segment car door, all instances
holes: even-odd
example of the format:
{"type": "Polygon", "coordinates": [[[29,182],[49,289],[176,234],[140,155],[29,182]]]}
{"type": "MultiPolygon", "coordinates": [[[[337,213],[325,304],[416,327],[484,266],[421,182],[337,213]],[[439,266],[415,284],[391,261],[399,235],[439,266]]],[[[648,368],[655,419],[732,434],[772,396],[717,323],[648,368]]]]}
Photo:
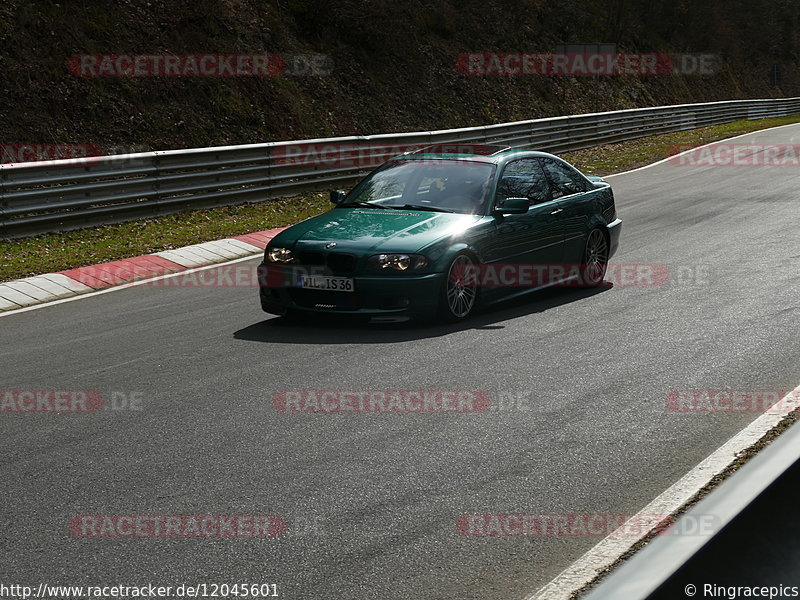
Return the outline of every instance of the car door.
{"type": "Polygon", "coordinates": [[[514,264],[557,265],[563,263],[563,233],[558,216],[558,202],[552,199],[549,183],[544,173],[542,166],[535,157],[508,162],[498,180],[493,207],[500,205],[506,198],[517,197],[529,198],[529,208],[526,214],[498,216],[495,220],[495,239],[487,262],[497,264],[514,264]]]}
{"type": "Polygon", "coordinates": [[[563,233],[563,254],[565,262],[569,264],[580,264],[583,258],[590,217],[595,205],[593,194],[595,189],[593,185],[575,169],[563,161],[547,158],[539,159],[550,183],[551,194],[558,204],[558,209],[555,215],[559,220],[559,224],[563,233]]]}

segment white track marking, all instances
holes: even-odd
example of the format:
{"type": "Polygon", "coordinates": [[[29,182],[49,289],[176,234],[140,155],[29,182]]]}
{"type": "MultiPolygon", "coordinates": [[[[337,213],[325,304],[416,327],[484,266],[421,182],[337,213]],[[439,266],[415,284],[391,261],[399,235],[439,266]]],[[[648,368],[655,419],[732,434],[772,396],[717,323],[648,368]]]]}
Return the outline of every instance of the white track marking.
{"type": "Polygon", "coordinates": [[[181,247],[178,249],[163,251],[152,253],[155,255],[175,263],[181,266],[189,268],[194,268],[202,266],[205,266],[203,261],[194,255],[190,256],[188,252],[183,252],[181,247]]]}
{"type": "Polygon", "coordinates": [[[58,283],[49,278],[41,276],[33,276],[19,281],[21,282],[25,282],[44,290],[48,295],[49,300],[75,296],[78,293],[61,283],[58,283]]]}
{"type": "Polygon", "coordinates": [[[226,260],[230,260],[236,258],[242,257],[242,252],[234,250],[230,246],[214,241],[209,241],[198,245],[198,247],[206,251],[211,252],[221,257],[226,260]]]}
{"type": "Polygon", "coordinates": [[[227,238],[218,241],[224,242],[234,247],[240,249],[244,253],[263,252],[263,249],[259,248],[259,247],[241,240],[233,238],[227,238]]]}
{"type": "Polygon", "coordinates": [[[40,303],[35,297],[20,291],[14,286],[8,284],[14,283],[16,282],[7,282],[0,285],[0,297],[7,301],[23,306],[27,306],[40,303]]]}
{"type": "Polygon", "coordinates": [[[53,295],[41,288],[33,284],[26,279],[4,282],[3,286],[10,289],[26,295],[32,298],[36,302],[45,302],[50,299],[53,299],[53,295]]]}
{"type": "Polygon", "coordinates": [[[5,298],[0,295],[0,311],[8,311],[6,310],[16,309],[20,307],[20,305],[5,298]]]}
{"type": "Polygon", "coordinates": [[[90,292],[94,290],[86,285],[61,273],[51,273],[35,276],[33,278],[42,278],[51,281],[76,293],[77,294],[90,292]]]}

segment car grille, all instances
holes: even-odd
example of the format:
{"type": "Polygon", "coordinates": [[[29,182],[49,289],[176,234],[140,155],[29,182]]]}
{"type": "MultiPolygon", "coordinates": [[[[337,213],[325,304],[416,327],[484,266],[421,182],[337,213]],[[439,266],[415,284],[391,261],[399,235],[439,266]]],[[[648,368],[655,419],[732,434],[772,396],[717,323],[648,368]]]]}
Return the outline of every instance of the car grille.
{"type": "Polygon", "coordinates": [[[344,292],[335,292],[323,290],[293,289],[289,289],[289,293],[293,301],[300,306],[311,308],[315,308],[343,310],[359,310],[362,306],[362,300],[360,295],[356,293],[344,292]]]}
{"type": "Polygon", "coordinates": [[[352,273],[355,268],[356,258],[353,254],[335,253],[330,253],[327,258],[328,266],[334,273],[352,273]]]}
{"type": "Polygon", "coordinates": [[[355,270],[356,262],[356,256],[352,254],[335,252],[329,253],[325,253],[317,251],[300,251],[297,256],[301,265],[306,266],[327,266],[334,274],[346,274],[351,273],[355,270]]]}

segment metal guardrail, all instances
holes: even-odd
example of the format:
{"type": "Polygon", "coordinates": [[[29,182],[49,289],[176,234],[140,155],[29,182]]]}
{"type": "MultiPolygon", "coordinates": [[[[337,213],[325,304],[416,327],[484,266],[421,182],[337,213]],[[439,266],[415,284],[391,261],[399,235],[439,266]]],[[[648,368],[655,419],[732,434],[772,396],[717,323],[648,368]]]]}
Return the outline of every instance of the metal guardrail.
{"type": "Polygon", "coordinates": [[[168,151],[158,151],[124,155],[0,165],[0,238],[11,238],[163,215],[187,210],[252,202],[352,183],[389,158],[410,148],[436,144],[483,143],[559,153],[649,136],[741,120],[783,116],[800,113],[800,98],[731,101],[656,107],[531,120],[479,127],[423,132],[344,137],[168,151]],[[335,156],[330,160],[316,153],[321,150],[335,156]]]}

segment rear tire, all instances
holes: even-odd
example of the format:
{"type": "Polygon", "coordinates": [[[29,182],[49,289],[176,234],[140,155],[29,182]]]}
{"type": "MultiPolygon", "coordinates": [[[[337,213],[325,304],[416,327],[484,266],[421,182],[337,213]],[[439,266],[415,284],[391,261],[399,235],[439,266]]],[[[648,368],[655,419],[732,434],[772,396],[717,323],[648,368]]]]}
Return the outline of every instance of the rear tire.
{"type": "Polygon", "coordinates": [[[439,315],[442,320],[452,323],[463,321],[471,315],[477,303],[478,295],[478,287],[470,270],[475,268],[477,264],[470,254],[463,252],[456,255],[448,266],[442,286],[439,303],[439,315]]]}
{"type": "Polygon", "coordinates": [[[581,284],[586,287],[597,287],[603,283],[607,271],[609,256],[609,247],[608,238],[601,229],[597,228],[591,231],[587,239],[580,271],[581,284]]]}

